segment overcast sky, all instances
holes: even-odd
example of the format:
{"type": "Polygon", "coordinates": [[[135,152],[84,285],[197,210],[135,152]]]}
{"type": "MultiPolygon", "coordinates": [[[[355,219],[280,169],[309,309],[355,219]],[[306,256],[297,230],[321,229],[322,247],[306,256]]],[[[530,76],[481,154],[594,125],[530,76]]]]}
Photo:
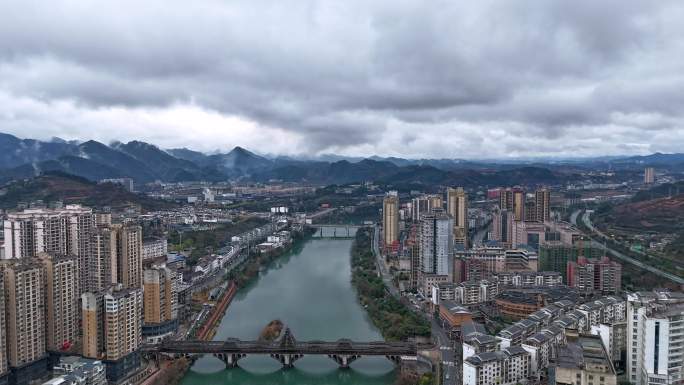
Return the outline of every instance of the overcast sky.
{"type": "Polygon", "coordinates": [[[0,1],[0,131],[23,137],[47,139],[145,140],[164,148],[185,147],[205,151],[228,150],[237,144],[263,154],[333,154],[463,158],[542,156],[585,156],[684,151],[684,1],[566,0],[482,1],[407,0],[377,1],[236,0],[54,1],[0,1]]]}

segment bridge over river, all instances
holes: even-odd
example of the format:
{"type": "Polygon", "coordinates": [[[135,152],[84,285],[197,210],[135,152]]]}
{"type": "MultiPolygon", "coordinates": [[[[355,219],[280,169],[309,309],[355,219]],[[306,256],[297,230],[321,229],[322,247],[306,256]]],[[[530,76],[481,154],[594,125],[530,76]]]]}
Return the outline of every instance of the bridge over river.
{"type": "Polygon", "coordinates": [[[237,367],[239,360],[250,354],[268,355],[278,361],[286,368],[292,368],[295,361],[306,355],[321,355],[329,357],[341,367],[346,368],[354,361],[364,356],[384,356],[396,364],[400,364],[403,357],[416,357],[419,350],[432,348],[429,346],[424,346],[409,342],[357,342],[346,339],[341,339],[333,342],[319,341],[296,341],[289,328],[284,331],[282,338],[272,342],[266,341],[243,341],[238,339],[230,338],[225,341],[170,341],[155,345],[144,345],[142,351],[146,353],[180,355],[211,354],[225,362],[227,368],[237,367]]]}
{"type": "Polygon", "coordinates": [[[343,224],[309,224],[308,227],[315,229],[314,238],[347,239],[351,239],[355,238],[357,230],[363,227],[363,225],[343,224]]]}

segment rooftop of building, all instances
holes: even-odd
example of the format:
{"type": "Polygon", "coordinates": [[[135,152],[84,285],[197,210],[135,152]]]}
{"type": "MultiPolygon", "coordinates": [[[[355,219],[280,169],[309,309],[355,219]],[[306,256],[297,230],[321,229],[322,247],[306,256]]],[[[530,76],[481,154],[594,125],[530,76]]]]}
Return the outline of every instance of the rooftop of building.
{"type": "Polygon", "coordinates": [[[519,346],[513,346],[499,351],[489,352],[483,352],[468,358],[464,361],[475,366],[480,366],[483,364],[490,362],[501,361],[507,358],[522,355],[530,355],[526,350],[519,346]]]}
{"type": "Polygon", "coordinates": [[[482,279],[484,280],[471,280],[463,282],[458,285],[467,288],[478,288],[478,290],[481,285],[488,285],[493,282],[487,280],[482,279]]]}
{"type": "Polygon", "coordinates": [[[527,293],[516,291],[505,291],[501,293],[496,297],[496,301],[504,301],[517,304],[537,305],[540,302],[537,294],[527,293]]]}
{"type": "Polygon", "coordinates": [[[571,326],[575,324],[577,320],[569,316],[566,315],[554,321],[554,324],[558,325],[560,327],[566,328],[571,326]]]}
{"type": "Polygon", "coordinates": [[[612,363],[608,357],[607,353],[599,336],[591,335],[580,335],[576,337],[568,337],[568,341],[567,345],[558,350],[558,355],[556,359],[556,366],[563,368],[574,369],[585,369],[589,364],[594,372],[601,367],[606,368],[602,372],[609,374],[615,374],[615,370],[612,363]]]}
{"type": "Polygon", "coordinates": [[[572,301],[567,299],[563,299],[553,303],[553,305],[554,305],[562,309],[568,309],[574,306],[575,304],[576,303],[572,301]]]}
{"type": "Polygon", "coordinates": [[[542,321],[547,320],[551,318],[551,314],[540,309],[529,315],[528,318],[537,321],[542,321]]]}
{"type": "Polygon", "coordinates": [[[526,244],[519,244],[514,248],[506,250],[507,253],[523,252],[535,255],[537,254],[537,250],[534,246],[526,244]]]}
{"type": "Polygon", "coordinates": [[[142,294],[142,288],[121,288],[113,286],[108,289],[106,295],[105,293],[105,298],[110,297],[116,299],[120,299],[128,296],[132,294],[142,294]]]}
{"type": "Polygon", "coordinates": [[[632,301],[649,302],[656,301],[666,303],[677,303],[684,302],[684,292],[673,292],[666,289],[655,289],[650,292],[640,292],[632,293],[627,296],[628,301],[632,301]]]}
{"type": "Polygon", "coordinates": [[[513,324],[499,331],[498,336],[505,338],[511,338],[517,335],[522,333],[523,329],[522,327],[516,324],[513,324]]]}
{"type": "Polygon", "coordinates": [[[486,330],[483,324],[472,321],[466,321],[468,322],[464,322],[461,326],[461,334],[464,338],[473,333],[479,333],[486,334],[486,330]]]}
{"type": "Polygon", "coordinates": [[[440,303],[443,307],[447,309],[450,313],[455,314],[471,314],[471,313],[468,309],[457,302],[452,300],[444,300],[440,301],[440,303]]]}
{"type": "Polygon", "coordinates": [[[463,338],[463,342],[473,345],[490,345],[495,344],[499,341],[495,337],[484,333],[479,332],[475,332],[469,334],[463,338]]]}
{"type": "Polygon", "coordinates": [[[527,344],[536,344],[540,345],[545,343],[551,340],[553,336],[548,333],[540,332],[538,332],[526,339],[525,342],[527,344]]]}
{"type": "Polygon", "coordinates": [[[441,290],[449,289],[453,289],[457,287],[458,285],[458,284],[451,282],[443,282],[438,284],[438,288],[441,290]]]}
{"type": "Polygon", "coordinates": [[[651,315],[651,317],[662,317],[664,318],[684,315],[684,303],[680,304],[665,306],[660,308],[651,315]]]}

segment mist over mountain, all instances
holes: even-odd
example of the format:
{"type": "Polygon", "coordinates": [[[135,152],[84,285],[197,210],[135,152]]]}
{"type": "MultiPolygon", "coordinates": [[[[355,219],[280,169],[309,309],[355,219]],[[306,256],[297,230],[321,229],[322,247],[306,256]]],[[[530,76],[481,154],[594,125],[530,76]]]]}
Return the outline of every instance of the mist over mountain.
{"type": "Polygon", "coordinates": [[[568,174],[584,167],[610,167],[639,169],[647,165],[656,165],[662,168],[678,169],[684,167],[684,154],[654,154],[647,156],[631,157],[579,159],[563,161],[472,161],[460,159],[407,159],[392,157],[347,158],[334,155],[326,155],[319,158],[299,159],[288,157],[265,157],[238,146],[226,153],[207,154],[185,148],[165,149],[141,141],[115,142],[108,145],[92,140],[83,142],[67,141],[57,138],[47,141],[24,139],[0,133],[0,180],[5,181],[32,177],[47,172],[63,172],[96,181],[100,179],[130,177],[137,183],[159,182],[239,180],[261,182],[276,180],[286,182],[305,182],[317,184],[347,183],[371,180],[391,184],[433,184],[483,186],[506,185],[517,183],[556,183],[562,173],[568,174]]]}

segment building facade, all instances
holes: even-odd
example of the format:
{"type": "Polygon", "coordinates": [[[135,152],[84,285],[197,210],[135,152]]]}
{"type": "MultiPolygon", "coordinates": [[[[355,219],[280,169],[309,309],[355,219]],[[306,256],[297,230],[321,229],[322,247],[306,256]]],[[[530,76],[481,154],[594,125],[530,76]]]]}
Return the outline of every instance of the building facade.
{"type": "Polygon", "coordinates": [[[117,269],[117,282],[121,284],[124,288],[142,288],[143,267],[142,260],[142,229],[140,226],[122,225],[112,225],[112,228],[116,233],[117,269]]]}
{"type": "Polygon", "coordinates": [[[535,192],[535,221],[543,223],[550,220],[550,191],[547,189],[540,189],[535,192]]]}
{"type": "Polygon", "coordinates": [[[515,346],[498,351],[481,353],[465,359],[463,363],[463,385],[512,385],[522,381],[525,382],[530,374],[530,357],[528,352],[518,346],[515,346]]]}
{"type": "Polygon", "coordinates": [[[98,292],[89,292],[81,294],[82,340],[82,353],[84,357],[96,359],[104,358],[104,345],[105,341],[104,326],[104,291],[98,292]]]}
{"type": "Polygon", "coordinates": [[[461,186],[457,188],[449,188],[447,191],[447,212],[453,219],[453,233],[454,243],[463,245],[466,250],[468,246],[468,196],[461,186]]]}
{"type": "Polygon", "coordinates": [[[441,209],[433,209],[430,214],[423,215],[419,228],[419,237],[421,268],[422,273],[447,276],[451,276],[451,270],[450,263],[453,257],[453,219],[441,209]]]}
{"type": "Polygon", "coordinates": [[[540,244],[539,251],[539,264],[538,269],[541,271],[555,271],[560,273],[563,278],[563,282],[568,282],[567,271],[568,262],[576,262],[578,257],[595,258],[604,255],[600,249],[591,247],[591,242],[575,244],[570,244],[560,241],[547,241],[540,244]]]}
{"type": "Polygon", "coordinates": [[[117,242],[117,232],[108,226],[99,226],[94,230],[91,245],[91,253],[87,267],[88,275],[85,281],[83,281],[86,286],[82,292],[96,292],[104,290],[112,285],[118,283],[118,265],[117,242]]]}
{"type": "Polygon", "coordinates": [[[395,246],[399,239],[399,199],[396,192],[391,192],[383,199],[383,241],[386,248],[395,246]]]}
{"type": "Polygon", "coordinates": [[[558,357],[549,369],[549,383],[556,385],[617,385],[617,379],[616,371],[606,350],[599,336],[591,335],[580,335],[568,333],[567,340],[567,345],[563,346],[559,350],[558,357]]]}
{"type": "Polygon", "coordinates": [[[8,365],[7,348],[7,330],[6,317],[5,294],[6,292],[4,280],[4,272],[0,265],[0,379],[7,373],[9,369],[8,365]]]}
{"type": "Polygon", "coordinates": [[[621,277],[622,267],[620,263],[610,260],[607,256],[600,259],[588,259],[584,257],[579,257],[577,262],[568,262],[567,267],[568,285],[576,288],[584,292],[590,292],[594,291],[606,294],[618,293],[621,289],[621,277]]]}
{"type": "Polygon", "coordinates": [[[105,338],[104,345],[106,359],[110,361],[116,361],[136,351],[142,343],[142,313],[143,295],[141,289],[123,289],[109,292],[105,294],[103,299],[104,309],[104,334],[105,338]]]}
{"type": "Polygon", "coordinates": [[[94,215],[91,209],[76,205],[68,205],[64,208],[58,209],[27,209],[21,212],[9,213],[4,223],[5,259],[15,259],[33,257],[42,252],[60,255],[67,255],[86,256],[90,251],[88,245],[92,228],[94,224],[94,215]]]}
{"type": "Polygon", "coordinates": [[[637,385],[676,384],[682,383],[684,370],[684,294],[680,293],[658,292],[640,292],[628,294],[627,299],[627,374],[630,382],[637,385]]]}
{"type": "Polygon", "coordinates": [[[2,267],[3,271],[5,288],[5,298],[8,363],[10,367],[19,368],[44,358],[46,354],[45,344],[46,338],[45,295],[44,273],[43,267],[39,264],[28,261],[13,263],[7,263],[2,267]]]}
{"type": "Polygon", "coordinates": [[[513,212],[515,221],[525,221],[525,211],[526,195],[524,191],[520,190],[515,190],[513,193],[513,212]]]}
{"type": "Polygon", "coordinates": [[[68,351],[80,341],[79,315],[79,284],[78,259],[74,256],[56,256],[43,253],[38,256],[44,268],[44,284],[46,292],[45,304],[46,330],[46,350],[51,351],[68,351]]]}
{"type": "Polygon", "coordinates": [[[647,184],[651,184],[655,183],[655,171],[653,167],[646,167],[644,171],[644,183],[647,184]]]}
{"type": "Polygon", "coordinates": [[[490,240],[501,242],[503,245],[511,246],[513,241],[513,213],[509,210],[505,210],[495,209],[495,210],[492,216],[492,230],[490,233],[490,240]]]}
{"type": "Polygon", "coordinates": [[[160,238],[156,239],[151,239],[143,241],[143,261],[158,258],[164,257],[165,258],[168,252],[168,246],[166,238],[160,238]]]}
{"type": "Polygon", "coordinates": [[[177,291],[175,274],[171,270],[164,266],[155,266],[144,271],[143,316],[144,314],[143,334],[146,340],[153,343],[158,341],[170,335],[176,331],[177,327],[177,291]]]}

